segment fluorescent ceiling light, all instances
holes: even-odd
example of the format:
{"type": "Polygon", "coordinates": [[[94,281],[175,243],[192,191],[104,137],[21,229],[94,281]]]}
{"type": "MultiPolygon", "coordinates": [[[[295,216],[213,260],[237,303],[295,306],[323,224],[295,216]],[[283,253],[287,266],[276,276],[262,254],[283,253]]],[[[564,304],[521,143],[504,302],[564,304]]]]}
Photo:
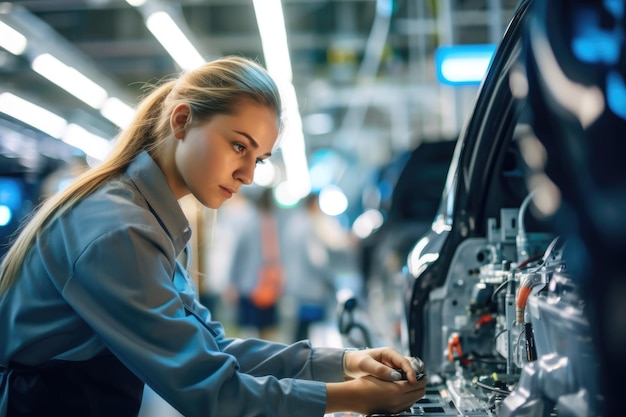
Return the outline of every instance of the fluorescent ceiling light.
{"type": "Polygon", "coordinates": [[[93,108],[98,109],[106,99],[108,95],[106,90],[91,80],[74,68],[66,65],[50,54],[45,53],[38,56],[33,60],[31,65],[34,70],[93,108]]]}
{"type": "Polygon", "coordinates": [[[163,11],[159,11],[147,16],[146,23],[147,27],[166,50],[183,70],[190,70],[198,67],[204,64],[205,60],[195,48],[174,21],[169,14],[163,11]]]}
{"type": "Polygon", "coordinates": [[[117,98],[111,97],[105,101],[100,110],[100,113],[106,118],[122,129],[127,127],[134,116],[135,110],[117,98]]]}
{"type": "Polygon", "coordinates": [[[286,201],[295,201],[306,196],[311,191],[311,186],[307,163],[304,137],[301,118],[295,90],[292,81],[292,72],[281,1],[277,0],[254,0],[253,2],[258,26],[260,33],[266,66],[268,71],[276,81],[281,91],[285,113],[285,129],[283,133],[284,138],[280,146],[282,150],[285,167],[286,181],[281,185],[280,198],[286,201]]]}
{"type": "Polygon", "coordinates": [[[0,21],[0,46],[7,50],[13,54],[18,55],[22,54],[25,50],[27,46],[27,40],[25,36],[8,25],[0,21]]]}
{"type": "MultiPolygon", "coordinates": [[[[9,7],[0,11],[0,46],[15,54],[27,52],[24,57],[29,60],[33,70],[93,108],[101,110],[101,114],[119,127],[123,127],[132,117],[134,110],[120,101],[127,96],[117,85],[115,81],[109,79],[85,56],[60,37],[45,23],[17,4],[6,3],[9,7]],[[116,96],[107,100],[109,94],[116,96]]],[[[57,139],[61,139],[68,122],[59,116],[7,92],[3,97],[3,112],[57,139]]]]}
{"type": "Polygon", "coordinates": [[[443,46],[438,48],[435,52],[435,59],[438,79],[441,83],[449,85],[476,85],[481,83],[486,74],[496,49],[496,45],[488,44],[483,45],[465,45],[443,46]]]}
{"type": "Polygon", "coordinates": [[[289,186],[288,189],[296,199],[302,198],[309,194],[311,190],[311,182],[306,155],[305,142],[296,94],[294,86],[290,83],[280,84],[285,111],[285,125],[283,133],[283,137],[280,147],[282,151],[285,168],[286,180],[289,186]]]}
{"type": "Polygon", "coordinates": [[[0,111],[49,135],[81,150],[87,155],[101,161],[110,150],[112,142],[88,131],[82,127],[73,123],[69,124],[65,119],[39,106],[8,92],[0,93],[0,111]]]}
{"type": "Polygon", "coordinates": [[[253,0],[258,27],[260,32],[266,65],[269,72],[275,77],[280,80],[292,82],[292,70],[287,41],[283,12],[280,0],[253,0]]]}
{"type": "Polygon", "coordinates": [[[60,139],[67,125],[67,121],[61,117],[47,110],[17,96],[11,93],[5,92],[0,94],[0,111],[33,127],[55,138],[60,139]]]}
{"type": "Polygon", "coordinates": [[[89,132],[80,126],[75,124],[69,124],[62,137],[62,141],[70,145],[83,151],[86,155],[94,158],[98,160],[103,160],[108,153],[112,145],[111,141],[89,132]]]}

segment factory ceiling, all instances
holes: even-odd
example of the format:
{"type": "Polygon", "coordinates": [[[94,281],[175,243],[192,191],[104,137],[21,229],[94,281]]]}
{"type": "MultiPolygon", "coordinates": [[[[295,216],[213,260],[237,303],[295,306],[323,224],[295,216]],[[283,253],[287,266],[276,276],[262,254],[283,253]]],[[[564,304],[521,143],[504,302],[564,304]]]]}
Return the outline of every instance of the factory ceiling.
{"type": "MultiPolygon", "coordinates": [[[[330,147],[357,157],[367,165],[380,165],[389,160],[396,152],[412,148],[421,141],[453,136],[458,130],[464,109],[451,116],[442,114],[450,102],[471,102],[477,88],[465,92],[445,91],[437,84],[433,62],[434,49],[441,44],[497,42],[503,34],[517,1],[509,0],[282,0],[282,6],[293,71],[293,81],[303,122],[307,151],[330,147]],[[380,12],[384,5],[392,14],[380,12]]],[[[28,37],[40,43],[41,48],[52,47],[71,53],[76,65],[84,66],[94,78],[132,105],[143,92],[143,86],[181,70],[145,26],[143,13],[124,0],[24,0],[0,4],[0,21],[9,14],[28,29],[28,37]]],[[[176,14],[206,60],[229,54],[243,55],[265,62],[252,0],[157,0],[176,14]]],[[[16,56],[0,48],[0,91],[17,91],[69,120],[81,123],[104,137],[113,138],[119,129],[94,110],[30,69],[29,56],[16,56]]]]}

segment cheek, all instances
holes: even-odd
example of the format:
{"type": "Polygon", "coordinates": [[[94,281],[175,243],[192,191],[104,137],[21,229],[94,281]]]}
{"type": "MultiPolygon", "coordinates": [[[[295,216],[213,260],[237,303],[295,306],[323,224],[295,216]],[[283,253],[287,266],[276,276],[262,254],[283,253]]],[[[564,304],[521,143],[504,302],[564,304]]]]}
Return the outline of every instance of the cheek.
{"type": "Polygon", "coordinates": [[[188,135],[178,146],[176,152],[176,162],[179,172],[181,172],[187,183],[204,179],[207,170],[213,163],[211,160],[213,152],[208,141],[193,135],[188,135]]]}

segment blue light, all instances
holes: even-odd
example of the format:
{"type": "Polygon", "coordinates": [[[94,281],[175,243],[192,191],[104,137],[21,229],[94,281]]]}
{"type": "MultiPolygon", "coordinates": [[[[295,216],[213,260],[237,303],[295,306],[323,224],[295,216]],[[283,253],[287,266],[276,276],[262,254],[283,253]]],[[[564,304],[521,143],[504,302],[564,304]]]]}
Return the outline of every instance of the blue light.
{"type": "Polygon", "coordinates": [[[345,170],[346,162],[345,158],[335,151],[331,149],[319,149],[311,157],[309,165],[309,173],[311,181],[311,191],[318,192],[324,187],[333,183],[338,175],[345,170]]]}
{"type": "Polygon", "coordinates": [[[598,12],[589,8],[579,12],[575,17],[574,27],[575,33],[572,42],[572,51],[577,58],[584,62],[614,64],[618,62],[620,55],[620,48],[623,37],[618,27],[612,30],[601,27],[601,20],[598,12]]]}
{"type": "Polygon", "coordinates": [[[438,80],[443,84],[456,86],[467,85],[477,85],[481,83],[485,76],[493,58],[497,46],[493,44],[474,44],[472,45],[465,45],[443,46],[438,48],[435,52],[435,62],[438,80]]]}
{"type": "Polygon", "coordinates": [[[9,224],[12,218],[12,211],[8,206],[4,205],[0,205],[0,227],[3,227],[9,224]]]}
{"type": "Polygon", "coordinates": [[[379,191],[381,200],[384,201],[388,200],[392,195],[393,191],[393,187],[391,183],[387,180],[382,180],[377,186],[379,191]]]}
{"type": "Polygon", "coordinates": [[[614,71],[608,74],[607,79],[607,102],[610,109],[619,117],[626,120],[626,83],[622,76],[618,72],[614,71]]]}
{"type": "Polygon", "coordinates": [[[383,16],[388,17],[392,15],[394,8],[393,0],[378,0],[376,4],[377,13],[383,16]]]}
{"type": "Polygon", "coordinates": [[[616,19],[620,19],[624,17],[624,2],[620,0],[604,0],[604,6],[616,19]]]}
{"type": "Polygon", "coordinates": [[[16,210],[21,207],[23,197],[19,179],[7,177],[4,178],[0,178],[0,204],[7,207],[12,210],[16,210]]]}

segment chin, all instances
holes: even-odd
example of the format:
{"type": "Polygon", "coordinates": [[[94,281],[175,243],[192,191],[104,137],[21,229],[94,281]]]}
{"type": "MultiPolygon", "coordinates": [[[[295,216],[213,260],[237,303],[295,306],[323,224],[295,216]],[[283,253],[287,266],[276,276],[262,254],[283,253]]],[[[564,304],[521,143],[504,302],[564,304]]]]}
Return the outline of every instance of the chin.
{"type": "Polygon", "coordinates": [[[223,199],[211,199],[206,201],[202,200],[199,200],[202,205],[210,209],[217,209],[221,207],[224,203],[226,201],[223,199]]]}
{"type": "Polygon", "coordinates": [[[209,209],[218,209],[224,203],[222,202],[217,203],[215,202],[206,202],[200,201],[201,204],[205,207],[209,209]]]}

